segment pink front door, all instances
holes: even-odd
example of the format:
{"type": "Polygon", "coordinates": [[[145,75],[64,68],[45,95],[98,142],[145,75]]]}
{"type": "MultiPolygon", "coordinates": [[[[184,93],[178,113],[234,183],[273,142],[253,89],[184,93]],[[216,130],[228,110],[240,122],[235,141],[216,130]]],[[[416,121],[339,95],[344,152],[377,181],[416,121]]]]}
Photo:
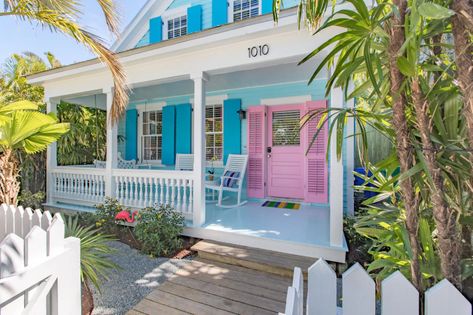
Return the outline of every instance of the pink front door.
{"type": "Polygon", "coordinates": [[[270,106],[267,109],[267,152],[268,170],[267,174],[268,182],[267,192],[269,196],[274,197],[297,199],[303,199],[305,194],[304,184],[305,180],[304,165],[305,167],[304,138],[299,129],[299,123],[304,114],[305,108],[305,104],[300,105],[292,105],[270,106]]]}

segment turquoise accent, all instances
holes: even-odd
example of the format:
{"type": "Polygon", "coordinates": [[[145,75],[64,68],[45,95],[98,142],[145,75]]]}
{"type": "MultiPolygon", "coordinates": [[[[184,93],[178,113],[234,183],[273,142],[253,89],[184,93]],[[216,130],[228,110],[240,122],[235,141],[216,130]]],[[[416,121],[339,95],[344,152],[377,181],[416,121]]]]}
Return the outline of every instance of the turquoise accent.
{"type": "Polygon", "coordinates": [[[163,33],[162,26],[163,28],[162,20],[161,16],[159,16],[154,18],[150,19],[149,24],[150,29],[149,36],[149,40],[150,44],[161,42],[163,33]]]}
{"type": "Polygon", "coordinates": [[[192,137],[192,106],[190,103],[184,104],[176,105],[176,153],[189,154],[191,153],[192,137]]]}
{"type": "Polygon", "coordinates": [[[138,120],[138,111],[135,109],[131,109],[126,111],[126,125],[125,129],[126,135],[126,150],[125,159],[130,160],[137,159],[137,144],[138,136],[137,132],[138,130],[137,126],[138,120]]]}
{"type": "Polygon", "coordinates": [[[212,27],[214,27],[222,25],[228,23],[228,5],[227,0],[212,0],[212,27]]]}
{"type": "Polygon", "coordinates": [[[212,21],[212,0],[195,0],[191,1],[187,0],[174,0],[172,4],[166,9],[170,10],[178,8],[184,6],[192,5],[193,6],[200,5],[201,7],[201,30],[207,29],[212,27],[211,23],[212,21]]]}
{"type": "Polygon", "coordinates": [[[261,0],[262,2],[262,15],[267,14],[272,12],[272,8],[273,0],[261,0]]]}
{"type": "Polygon", "coordinates": [[[198,32],[202,30],[202,6],[200,5],[196,5],[189,7],[187,10],[188,23],[187,28],[187,33],[190,34],[196,32],[198,32]]]}
{"type": "Polygon", "coordinates": [[[238,112],[241,108],[241,99],[228,99],[224,100],[223,109],[223,156],[224,162],[225,164],[229,154],[241,154],[241,122],[240,117],[238,112]]]}
{"type": "Polygon", "coordinates": [[[175,162],[175,117],[176,115],[175,110],[175,106],[164,106],[162,110],[162,120],[163,118],[162,127],[162,164],[167,165],[173,165],[175,162]]]}

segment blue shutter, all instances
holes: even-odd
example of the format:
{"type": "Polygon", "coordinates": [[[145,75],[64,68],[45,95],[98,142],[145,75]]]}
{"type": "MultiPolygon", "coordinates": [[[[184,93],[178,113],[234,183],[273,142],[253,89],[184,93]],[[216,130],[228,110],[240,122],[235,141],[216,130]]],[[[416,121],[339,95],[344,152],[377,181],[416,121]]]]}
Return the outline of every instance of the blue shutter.
{"type": "Polygon", "coordinates": [[[272,12],[272,10],[273,0],[261,0],[262,2],[262,14],[267,14],[272,12]]]}
{"type": "Polygon", "coordinates": [[[162,20],[161,16],[159,16],[154,18],[150,19],[149,24],[149,40],[150,44],[161,42],[163,37],[162,35],[163,31],[162,26],[163,28],[162,20]]]}
{"type": "Polygon", "coordinates": [[[191,153],[192,133],[192,108],[191,104],[187,103],[187,104],[176,105],[176,153],[188,154],[191,153]]]}
{"type": "Polygon", "coordinates": [[[175,162],[175,106],[164,106],[162,112],[162,164],[169,165],[173,165],[175,162]]]}
{"type": "Polygon", "coordinates": [[[212,0],[212,27],[214,27],[222,25],[228,23],[228,7],[227,0],[212,0]]]}
{"type": "Polygon", "coordinates": [[[188,21],[187,32],[189,34],[196,32],[198,32],[202,30],[202,6],[200,5],[196,5],[189,7],[187,10],[187,17],[188,21]]]}
{"type": "Polygon", "coordinates": [[[241,108],[241,99],[229,99],[224,101],[223,108],[223,143],[224,163],[226,163],[227,158],[229,154],[241,154],[241,124],[240,117],[238,112],[241,108]]]}
{"type": "Polygon", "coordinates": [[[131,109],[126,111],[126,124],[125,129],[126,135],[125,158],[128,160],[137,159],[137,146],[138,136],[137,132],[138,112],[136,109],[131,109]]]}

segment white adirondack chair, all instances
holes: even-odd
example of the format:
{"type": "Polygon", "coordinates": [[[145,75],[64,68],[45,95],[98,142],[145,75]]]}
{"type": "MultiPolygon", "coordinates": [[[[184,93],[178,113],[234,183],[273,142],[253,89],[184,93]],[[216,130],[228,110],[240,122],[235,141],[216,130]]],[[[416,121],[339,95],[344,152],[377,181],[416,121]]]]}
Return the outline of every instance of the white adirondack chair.
{"type": "Polygon", "coordinates": [[[193,171],[194,158],[194,154],[176,154],[175,170],[182,171],[193,171]]]}
{"type": "Polygon", "coordinates": [[[94,160],[93,163],[96,169],[97,168],[106,168],[106,161],[96,160],[94,160]]]}
{"type": "Polygon", "coordinates": [[[218,192],[218,199],[217,206],[225,208],[229,208],[241,206],[248,201],[241,201],[241,195],[243,183],[246,172],[248,160],[248,155],[241,155],[229,154],[225,168],[223,174],[219,183],[206,184],[206,189],[212,190],[218,192]],[[237,193],[237,204],[222,205],[223,193],[225,191],[237,193]],[[233,172],[237,172],[239,176],[237,177],[232,177],[228,175],[233,172]]]}
{"type": "Polygon", "coordinates": [[[121,153],[122,152],[118,152],[118,157],[117,164],[118,168],[123,169],[137,169],[136,160],[126,160],[122,158],[121,153]]]}

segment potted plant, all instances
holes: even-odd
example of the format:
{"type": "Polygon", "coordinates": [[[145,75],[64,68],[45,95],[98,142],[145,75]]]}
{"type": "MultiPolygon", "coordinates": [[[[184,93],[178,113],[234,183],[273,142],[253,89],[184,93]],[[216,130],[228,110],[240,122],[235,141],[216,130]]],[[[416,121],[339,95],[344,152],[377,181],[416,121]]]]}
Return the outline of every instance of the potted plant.
{"type": "Polygon", "coordinates": [[[219,159],[215,156],[214,155],[210,161],[210,169],[207,171],[209,175],[208,174],[208,179],[209,181],[213,181],[214,179],[215,170],[214,166],[214,162],[218,160],[219,159]]]}

